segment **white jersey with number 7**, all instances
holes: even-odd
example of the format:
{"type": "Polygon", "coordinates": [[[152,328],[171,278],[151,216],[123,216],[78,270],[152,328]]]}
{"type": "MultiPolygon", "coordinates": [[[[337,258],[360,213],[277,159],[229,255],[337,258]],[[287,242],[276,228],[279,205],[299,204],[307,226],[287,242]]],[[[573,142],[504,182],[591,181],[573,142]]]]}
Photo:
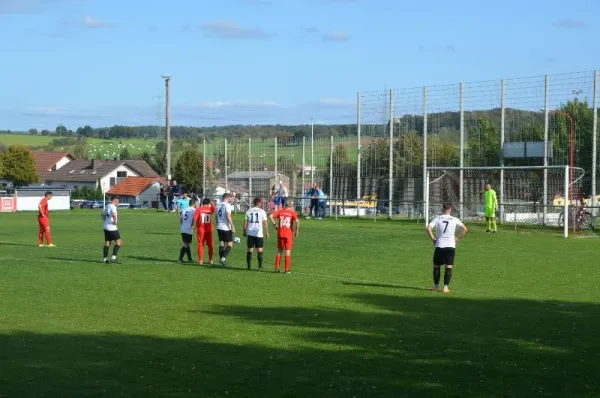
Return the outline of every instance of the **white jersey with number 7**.
{"type": "Polygon", "coordinates": [[[439,248],[456,248],[456,239],[455,232],[457,227],[462,227],[463,223],[459,219],[454,217],[450,215],[440,215],[435,218],[428,226],[436,230],[436,241],[435,246],[439,248]]]}

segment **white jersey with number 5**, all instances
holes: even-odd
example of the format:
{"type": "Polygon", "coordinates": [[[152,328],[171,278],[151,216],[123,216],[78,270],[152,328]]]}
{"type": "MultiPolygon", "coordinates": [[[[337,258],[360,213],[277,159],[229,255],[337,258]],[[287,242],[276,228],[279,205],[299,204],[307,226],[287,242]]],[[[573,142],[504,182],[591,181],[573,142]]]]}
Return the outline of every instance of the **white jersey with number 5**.
{"type": "Polygon", "coordinates": [[[109,231],[117,231],[117,227],[116,223],[117,219],[117,208],[114,204],[110,203],[111,204],[107,205],[103,211],[104,226],[104,230],[109,231]],[[112,220],[114,216],[114,221],[112,220]]]}
{"type": "Polygon", "coordinates": [[[440,215],[435,218],[429,225],[431,228],[436,230],[436,242],[435,246],[439,248],[456,248],[455,232],[457,227],[462,227],[463,223],[459,219],[454,217],[450,215],[440,215]]]}
{"type": "Polygon", "coordinates": [[[263,238],[263,224],[267,219],[266,212],[262,209],[254,207],[250,209],[246,212],[245,217],[248,223],[247,235],[255,237],[263,238]]]}
{"type": "Polygon", "coordinates": [[[228,217],[228,214],[231,214],[232,208],[231,203],[223,202],[219,207],[217,213],[217,230],[227,231],[231,230],[231,228],[228,217]]]}
{"type": "Polygon", "coordinates": [[[192,225],[193,225],[196,208],[193,208],[189,207],[182,211],[182,213],[181,218],[182,216],[181,232],[186,234],[193,235],[192,225]]]}

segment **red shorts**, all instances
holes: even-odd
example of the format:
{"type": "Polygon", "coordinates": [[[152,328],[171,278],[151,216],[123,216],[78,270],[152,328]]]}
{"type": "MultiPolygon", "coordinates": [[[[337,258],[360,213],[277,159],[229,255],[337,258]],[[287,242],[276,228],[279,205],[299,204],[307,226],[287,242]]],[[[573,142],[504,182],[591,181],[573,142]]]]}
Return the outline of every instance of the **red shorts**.
{"type": "Polygon", "coordinates": [[[213,245],[213,232],[211,231],[206,231],[198,230],[197,232],[197,236],[198,244],[205,244],[209,246],[213,245]]]}
{"type": "Polygon", "coordinates": [[[43,230],[49,229],[50,225],[49,220],[48,218],[39,218],[38,216],[38,221],[40,229],[45,229],[43,230]]]}
{"type": "Polygon", "coordinates": [[[293,246],[293,238],[291,237],[278,237],[278,249],[281,250],[292,250],[293,246]]]}

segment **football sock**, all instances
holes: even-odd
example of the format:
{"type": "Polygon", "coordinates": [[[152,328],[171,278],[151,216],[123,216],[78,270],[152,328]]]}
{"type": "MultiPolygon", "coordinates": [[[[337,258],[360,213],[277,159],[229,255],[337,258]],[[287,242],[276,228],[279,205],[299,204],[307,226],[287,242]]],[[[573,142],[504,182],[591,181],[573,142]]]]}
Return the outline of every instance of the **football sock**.
{"type": "Polygon", "coordinates": [[[492,222],[492,228],[493,230],[497,230],[497,224],[496,219],[493,219],[492,222]]]}
{"type": "Polygon", "coordinates": [[[434,285],[438,287],[439,283],[441,275],[440,268],[438,267],[434,267],[433,271],[433,275],[434,285]]]}
{"type": "Polygon", "coordinates": [[[248,251],[247,254],[246,258],[247,262],[247,266],[249,270],[251,267],[252,256],[252,252],[248,251]]]}
{"type": "Polygon", "coordinates": [[[186,253],[186,248],[182,247],[181,247],[179,256],[179,260],[182,261],[185,253],[186,253]]]}
{"type": "MultiPolygon", "coordinates": [[[[198,256],[198,260],[201,262],[203,262],[204,246],[202,243],[203,242],[198,242],[198,246],[197,250],[198,256]]],[[[212,256],[211,257],[212,259],[212,256]]]]}
{"type": "Polygon", "coordinates": [[[223,253],[222,257],[225,257],[226,258],[229,254],[231,250],[231,246],[226,246],[223,251],[223,253]]]}
{"type": "Polygon", "coordinates": [[[258,252],[258,255],[257,253],[259,267],[262,268],[263,262],[263,252],[258,252]]]}
{"type": "Polygon", "coordinates": [[[191,249],[189,246],[186,249],[187,258],[191,261],[192,260],[191,249]]]}
{"type": "Polygon", "coordinates": [[[445,269],[444,278],[444,285],[447,286],[449,285],[452,277],[452,268],[447,268],[445,269]]]}
{"type": "Polygon", "coordinates": [[[103,249],[103,258],[107,258],[108,256],[109,251],[109,247],[108,246],[104,246],[103,249]]]}
{"type": "Polygon", "coordinates": [[[211,242],[211,245],[208,246],[209,258],[210,261],[214,260],[213,259],[214,252],[214,248],[211,242]]]}
{"type": "Polygon", "coordinates": [[[48,245],[51,245],[52,240],[51,239],[51,235],[50,231],[47,230],[43,233],[45,233],[46,241],[48,245]]]}
{"type": "Polygon", "coordinates": [[[219,246],[219,257],[222,258],[224,257],[224,248],[223,246],[219,246]]]}
{"type": "Polygon", "coordinates": [[[281,261],[281,254],[277,254],[276,258],[275,265],[276,270],[279,270],[280,269],[281,261]]]}
{"type": "Polygon", "coordinates": [[[491,221],[489,218],[487,224],[488,225],[487,229],[490,230],[491,230],[491,221]]]}
{"type": "Polygon", "coordinates": [[[43,241],[44,235],[43,231],[39,231],[38,238],[39,245],[43,245],[43,241]]]}
{"type": "Polygon", "coordinates": [[[112,254],[113,256],[117,256],[120,248],[120,245],[115,244],[113,248],[112,254]]]}
{"type": "Polygon", "coordinates": [[[291,263],[291,257],[290,255],[286,255],[285,258],[285,272],[289,272],[290,271],[291,263]]]}

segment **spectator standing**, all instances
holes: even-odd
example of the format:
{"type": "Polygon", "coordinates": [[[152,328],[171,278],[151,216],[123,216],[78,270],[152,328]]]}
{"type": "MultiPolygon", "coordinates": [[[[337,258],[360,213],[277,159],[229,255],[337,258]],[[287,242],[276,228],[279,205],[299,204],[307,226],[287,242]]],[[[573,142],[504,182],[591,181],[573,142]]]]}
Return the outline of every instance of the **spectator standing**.
{"type": "Polygon", "coordinates": [[[159,195],[160,201],[165,211],[168,211],[167,202],[167,187],[161,185],[160,189],[160,193],[159,195]]]}
{"type": "Polygon", "coordinates": [[[282,181],[280,181],[278,193],[279,200],[281,208],[286,208],[286,204],[288,196],[288,191],[282,181]]]}
{"type": "Polygon", "coordinates": [[[319,187],[318,190],[318,210],[317,219],[321,220],[324,216],[325,218],[326,203],[326,199],[327,197],[321,187],[319,187]]]}
{"type": "Polygon", "coordinates": [[[313,215],[313,210],[314,212],[314,217],[317,217],[318,209],[318,204],[319,192],[318,185],[315,183],[312,188],[309,189],[306,196],[310,198],[310,203],[309,214],[306,219],[310,219],[313,215]]]}
{"type": "Polygon", "coordinates": [[[173,212],[174,210],[173,208],[174,204],[175,184],[174,186],[175,181],[170,181],[167,190],[168,212],[173,212]]]}

